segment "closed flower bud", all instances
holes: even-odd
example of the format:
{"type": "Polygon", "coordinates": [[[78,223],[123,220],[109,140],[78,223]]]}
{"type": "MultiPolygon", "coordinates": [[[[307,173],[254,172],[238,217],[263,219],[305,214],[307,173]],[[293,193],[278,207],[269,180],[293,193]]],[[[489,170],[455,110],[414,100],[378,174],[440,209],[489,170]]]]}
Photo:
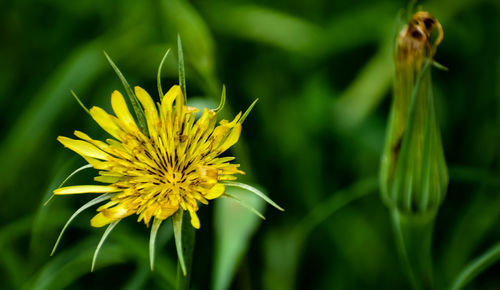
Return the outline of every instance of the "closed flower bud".
{"type": "Polygon", "coordinates": [[[381,188],[383,200],[389,207],[394,208],[403,213],[420,213],[434,211],[439,206],[445,195],[448,182],[448,176],[434,104],[432,90],[430,69],[435,51],[443,36],[441,25],[433,16],[426,12],[417,12],[407,26],[404,27],[397,37],[396,44],[395,63],[396,71],[395,76],[394,95],[381,168],[381,188]]]}

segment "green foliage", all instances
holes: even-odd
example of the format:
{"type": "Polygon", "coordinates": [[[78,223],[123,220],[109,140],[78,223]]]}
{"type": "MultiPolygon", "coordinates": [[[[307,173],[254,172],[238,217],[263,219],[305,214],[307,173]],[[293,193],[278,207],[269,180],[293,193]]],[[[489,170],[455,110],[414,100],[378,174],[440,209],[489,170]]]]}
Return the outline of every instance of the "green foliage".
{"type": "MultiPolygon", "coordinates": [[[[176,287],[177,256],[170,222],[161,224],[156,235],[154,272],[149,268],[149,230],[130,216],[114,229],[100,251],[95,271],[91,273],[92,256],[103,230],[89,227],[95,206],[81,213],[69,226],[53,257],[49,256],[60,230],[75,210],[95,196],[55,197],[45,208],[41,205],[72,170],[86,164],[56,143],[57,135],[69,135],[76,129],[107,138],[72,97],[70,90],[76,91],[83,105],[110,108],[109,94],[122,86],[101,51],[107,51],[131,84],[156,92],[158,65],[168,47],[172,50],[161,66],[163,90],[178,82],[177,35],[181,35],[189,97],[217,107],[223,82],[228,96],[221,114],[229,118],[259,97],[259,102],[245,120],[240,141],[231,152],[246,174],[237,181],[255,185],[287,211],[281,212],[265,204],[259,197],[232,187],[229,192],[266,216],[266,222],[231,199],[222,199],[200,208],[201,229],[197,231],[191,271],[192,289],[258,289],[409,289],[399,262],[389,214],[376,194],[376,183],[387,124],[393,73],[393,44],[396,20],[407,1],[221,1],[162,0],[158,1],[10,1],[0,13],[0,103],[0,177],[0,289],[172,289],[176,287]]],[[[438,290],[461,285],[468,289],[496,289],[500,287],[494,246],[500,238],[500,105],[499,72],[500,47],[499,4],[497,0],[462,1],[443,0],[416,3],[435,15],[443,25],[444,40],[434,58],[450,71],[432,70],[435,107],[450,175],[449,189],[436,218],[433,249],[434,283],[438,290]],[[487,269],[476,263],[483,261],[491,266],[487,269]]],[[[74,176],[68,183],[91,182],[90,168],[74,176]]]]}

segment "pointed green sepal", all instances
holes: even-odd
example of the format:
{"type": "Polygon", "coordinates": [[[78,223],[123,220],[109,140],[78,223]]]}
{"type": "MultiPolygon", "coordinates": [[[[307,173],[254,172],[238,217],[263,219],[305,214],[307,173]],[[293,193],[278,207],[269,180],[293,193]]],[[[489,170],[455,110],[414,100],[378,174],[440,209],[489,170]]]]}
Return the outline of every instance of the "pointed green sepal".
{"type": "Polygon", "coordinates": [[[157,233],[162,222],[163,221],[155,218],[153,221],[153,226],[152,224],[151,230],[149,244],[149,246],[150,268],[152,272],[154,270],[155,256],[155,249],[156,239],[157,233]]]}
{"type": "Polygon", "coordinates": [[[164,95],[161,84],[161,74],[162,68],[167,57],[170,51],[170,48],[169,48],[164,55],[162,59],[158,68],[157,77],[157,84],[160,100],[160,101],[162,100],[164,95]]]}
{"type": "Polygon", "coordinates": [[[106,52],[104,52],[105,56],[119,78],[124,88],[128,95],[136,116],[138,123],[140,129],[142,133],[148,136],[148,132],[146,120],[144,112],[134,92],[126,79],[119,69],[113,61],[106,52]]]}
{"type": "Polygon", "coordinates": [[[91,115],[89,110],[83,103],[76,94],[73,90],[70,90],[71,93],[76,100],[83,109],[90,115],[91,115]]]}
{"type": "Polygon", "coordinates": [[[434,60],[433,61],[432,63],[434,67],[443,71],[447,71],[445,72],[449,71],[448,67],[445,66],[434,60]]]}
{"type": "Polygon", "coordinates": [[[111,198],[114,194],[105,194],[93,199],[85,204],[76,211],[74,213],[68,220],[61,231],[58,237],[50,255],[52,256],[56,250],[59,243],[65,231],[71,222],[82,212],[88,208],[111,198]]]}
{"type": "Polygon", "coordinates": [[[229,186],[240,188],[251,192],[255,194],[271,205],[277,209],[281,211],[284,211],[284,209],[278,205],[268,197],[261,191],[256,188],[249,185],[243,183],[230,181],[225,181],[227,182],[223,182],[224,185],[229,186]]]}
{"type": "Polygon", "coordinates": [[[217,108],[212,111],[216,112],[216,113],[220,111],[224,108],[226,100],[226,89],[225,85],[223,85],[222,90],[220,102],[217,108]]]}
{"type": "MultiPolygon", "coordinates": [[[[56,189],[60,188],[76,174],[81,171],[85,169],[91,168],[93,167],[89,164],[87,164],[77,169],[67,176],[60,184],[56,189]]],[[[53,193],[50,198],[43,204],[45,206],[53,199],[54,195],[53,193]]]]}
{"type": "Polygon", "coordinates": [[[184,104],[187,104],[187,100],[186,83],[185,69],[183,53],[183,49],[180,34],[178,34],[178,64],[179,82],[184,98],[184,104]]]}
{"type": "Polygon", "coordinates": [[[120,221],[121,220],[117,220],[117,221],[112,222],[106,229],[98,244],[94,253],[92,261],[91,271],[92,273],[95,267],[95,263],[97,259],[99,252],[104,242],[108,236],[114,228],[120,221]]]}
{"type": "Polygon", "coordinates": [[[195,228],[191,224],[189,215],[184,214],[184,210],[179,209],[172,217],[174,229],[174,234],[179,261],[177,268],[177,289],[181,290],[185,290],[189,289],[192,262],[195,243],[195,228]]]}
{"type": "Polygon", "coordinates": [[[241,124],[243,124],[243,123],[255,105],[258,101],[259,99],[257,98],[249,107],[242,116],[239,120],[238,122],[241,124]]]}
{"type": "Polygon", "coordinates": [[[179,209],[172,217],[173,228],[174,232],[175,243],[178,257],[180,267],[184,276],[187,274],[186,265],[184,259],[183,251],[182,238],[183,216],[183,210],[179,209]]]}
{"type": "Polygon", "coordinates": [[[252,206],[243,201],[235,196],[226,192],[226,193],[223,194],[222,197],[228,198],[235,201],[242,206],[249,210],[253,213],[259,217],[264,220],[266,219],[265,216],[252,206]]]}
{"type": "Polygon", "coordinates": [[[435,210],[441,203],[445,196],[448,180],[448,174],[434,104],[430,74],[431,61],[429,60],[422,68],[415,80],[414,86],[408,99],[409,102],[406,117],[402,117],[401,109],[393,105],[382,163],[381,174],[381,191],[383,199],[390,207],[397,207],[400,211],[408,213],[419,213],[435,210]]]}

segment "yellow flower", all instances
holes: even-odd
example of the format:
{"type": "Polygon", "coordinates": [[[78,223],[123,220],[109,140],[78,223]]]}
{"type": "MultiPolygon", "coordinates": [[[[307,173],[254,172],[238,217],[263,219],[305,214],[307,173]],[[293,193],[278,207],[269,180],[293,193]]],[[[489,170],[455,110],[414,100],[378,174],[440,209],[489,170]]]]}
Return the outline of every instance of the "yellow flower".
{"type": "Polygon", "coordinates": [[[152,219],[160,221],[165,220],[179,210],[189,211],[193,228],[200,228],[200,222],[197,214],[199,202],[208,205],[208,201],[220,197],[225,191],[224,181],[236,180],[236,174],[244,174],[239,168],[239,164],[230,163],[235,157],[218,157],[238,141],[241,130],[241,111],[232,121],[222,120],[217,126],[217,114],[216,110],[204,109],[200,118],[196,120],[198,109],[186,105],[180,86],[175,85],[165,94],[160,103],[155,103],[147,92],[139,87],[135,87],[135,94],[143,107],[148,130],[141,131],[133,118],[121,93],[115,90],[111,96],[111,103],[115,115],[109,114],[99,107],[94,107],[89,110],[92,117],[114,139],[107,139],[105,142],[93,139],[81,131],[74,131],[77,140],[61,136],[57,139],[66,147],[81,155],[90,165],[99,171],[99,175],[93,179],[106,185],[85,185],[62,187],[53,191],[57,195],[88,193],[111,194],[108,202],[97,209],[98,213],[90,220],[93,227],[102,227],[134,214],[138,214],[138,220],[148,225],[152,219]]]}

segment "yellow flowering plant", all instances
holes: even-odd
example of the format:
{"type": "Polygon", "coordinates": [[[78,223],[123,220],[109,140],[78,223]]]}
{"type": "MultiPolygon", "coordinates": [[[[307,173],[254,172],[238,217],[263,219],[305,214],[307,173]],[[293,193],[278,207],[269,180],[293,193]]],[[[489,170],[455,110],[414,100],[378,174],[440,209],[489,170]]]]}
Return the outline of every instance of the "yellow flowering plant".
{"type": "MultiPolygon", "coordinates": [[[[232,121],[222,120],[217,124],[218,112],[223,108],[226,96],[223,88],[220,106],[215,109],[203,109],[201,116],[197,119],[198,108],[187,106],[182,48],[179,40],[179,85],[174,85],[164,94],[161,87],[161,69],[168,52],[161,61],[158,71],[158,87],[160,102],[155,103],[152,97],[142,88],[137,86],[132,90],[120,71],[106,53],[107,58],[124,85],[135,113],[135,118],[131,113],[124,97],[120,92],[115,90],[111,95],[111,103],[114,115],[98,107],[86,109],[76,95],[73,95],[100,127],[112,137],[103,141],[95,139],[80,131],[73,132],[77,139],[61,136],[57,138],[59,142],[85,159],[88,164],[80,168],[72,174],[87,168],[98,169],[98,175],[93,179],[102,185],[80,185],[60,187],[53,191],[54,195],[65,195],[89,193],[101,194],[77,210],[65,225],[54,247],[54,252],[64,231],[72,220],[85,209],[106,201],[97,208],[97,214],[89,221],[93,227],[108,226],[95,252],[92,264],[93,270],[99,250],[109,233],[122,219],[135,214],[138,222],[144,222],[148,227],[151,223],[150,252],[151,267],[153,270],[155,237],[161,223],[172,216],[180,267],[186,276],[186,269],[182,249],[182,216],[185,211],[189,212],[192,227],[199,229],[201,224],[197,214],[199,203],[207,204],[212,200],[222,197],[237,198],[226,192],[226,187],[239,187],[256,194],[278,209],[283,210],[259,190],[246,184],[235,182],[238,174],[245,174],[239,168],[239,164],[231,163],[235,158],[221,155],[237,142],[240,136],[243,122],[255,104],[257,100],[252,103],[245,113],[238,113],[232,121]]],[[[262,217],[260,213],[240,200],[237,201],[262,217]]]]}

